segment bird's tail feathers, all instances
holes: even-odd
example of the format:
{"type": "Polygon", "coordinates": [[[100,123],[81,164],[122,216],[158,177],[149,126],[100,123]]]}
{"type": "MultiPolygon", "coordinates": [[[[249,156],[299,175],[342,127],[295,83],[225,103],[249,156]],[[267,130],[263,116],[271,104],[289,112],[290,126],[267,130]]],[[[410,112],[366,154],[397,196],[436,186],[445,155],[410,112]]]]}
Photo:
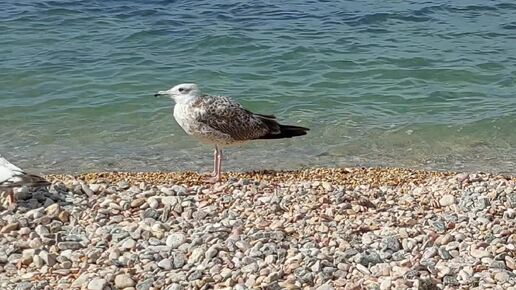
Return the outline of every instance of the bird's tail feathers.
{"type": "Polygon", "coordinates": [[[40,176],[31,174],[26,174],[22,176],[23,183],[29,184],[36,187],[39,186],[46,186],[52,184],[44,178],[40,176]]]}
{"type": "Polygon", "coordinates": [[[278,124],[279,126],[280,132],[278,133],[272,134],[268,134],[259,138],[260,139],[273,139],[290,138],[298,136],[306,135],[307,133],[310,129],[305,127],[289,125],[284,125],[278,124]]]}

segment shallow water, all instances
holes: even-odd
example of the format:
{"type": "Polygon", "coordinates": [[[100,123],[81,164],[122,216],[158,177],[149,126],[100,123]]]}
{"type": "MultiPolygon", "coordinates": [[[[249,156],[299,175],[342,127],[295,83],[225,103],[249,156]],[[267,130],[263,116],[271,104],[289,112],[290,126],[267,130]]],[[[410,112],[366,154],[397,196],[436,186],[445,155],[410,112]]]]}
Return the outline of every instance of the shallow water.
{"type": "Polygon", "coordinates": [[[447,170],[477,170],[516,173],[516,5],[509,1],[453,1],[452,5],[437,1],[414,2],[400,1],[368,1],[336,3],[328,1],[306,1],[301,4],[279,4],[272,1],[259,1],[252,4],[223,1],[153,1],[8,1],[0,1],[0,153],[24,167],[44,172],[79,172],[95,170],[210,170],[212,149],[186,136],[171,117],[171,100],[152,98],[154,93],[182,82],[198,82],[206,93],[231,95],[253,111],[276,114],[282,122],[311,127],[309,136],[292,140],[260,141],[227,150],[225,166],[231,170],[296,168],[310,166],[395,166],[447,170]]]}

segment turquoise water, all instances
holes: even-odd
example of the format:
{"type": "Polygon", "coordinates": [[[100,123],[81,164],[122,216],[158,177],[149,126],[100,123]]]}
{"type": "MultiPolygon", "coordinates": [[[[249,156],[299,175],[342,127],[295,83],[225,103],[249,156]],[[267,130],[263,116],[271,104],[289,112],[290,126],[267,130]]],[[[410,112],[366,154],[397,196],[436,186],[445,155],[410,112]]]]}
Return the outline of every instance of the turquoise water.
{"type": "Polygon", "coordinates": [[[276,114],[282,122],[307,126],[312,129],[307,137],[290,140],[260,141],[227,150],[225,167],[231,170],[284,169],[312,166],[396,166],[445,170],[479,170],[516,173],[516,4],[512,1],[412,1],[304,1],[298,4],[281,4],[276,1],[254,1],[250,4],[233,1],[0,1],[0,152],[22,166],[44,172],[79,172],[95,170],[210,170],[212,149],[185,135],[171,116],[172,101],[152,97],[155,92],[183,82],[197,82],[206,93],[231,95],[253,111],[276,114]]]}

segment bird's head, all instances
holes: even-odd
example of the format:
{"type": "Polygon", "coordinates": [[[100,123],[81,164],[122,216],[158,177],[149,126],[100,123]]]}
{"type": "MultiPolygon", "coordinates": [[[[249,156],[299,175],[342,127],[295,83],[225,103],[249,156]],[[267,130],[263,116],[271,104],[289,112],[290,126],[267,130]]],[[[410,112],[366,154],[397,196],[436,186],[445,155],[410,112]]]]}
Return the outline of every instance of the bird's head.
{"type": "Polygon", "coordinates": [[[185,83],[183,84],[179,84],[166,91],[160,91],[154,95],[156,97],[164,95],[168,96],[173,99],[177,103],[181,103],[186,102],[196,97],[200,96],[200,91],[197,85],[193,83],[185,83]]]}

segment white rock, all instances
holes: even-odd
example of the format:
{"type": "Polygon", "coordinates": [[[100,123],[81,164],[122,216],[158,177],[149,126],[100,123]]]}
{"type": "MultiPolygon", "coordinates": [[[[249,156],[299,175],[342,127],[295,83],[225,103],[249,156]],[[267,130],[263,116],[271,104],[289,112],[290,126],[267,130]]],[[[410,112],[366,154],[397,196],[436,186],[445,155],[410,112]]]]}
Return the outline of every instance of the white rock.
{"type": "Polygon", "coordinates": [[[131,277],[129,274],[120,274],[116,276],[114,282],[116,287],[121,289],[135,286],[135,282],[131,277]]]}
{"type": "Polygon", "coordinates": [[[490,256],[490,253],[488,251],[474,248],[473,247],[470,251],[471,256],[475,257],[476,258],[482,258],[490,256]]]}
{"type": "Polygon", "coordinates": [[[121,246],[119,247],[122,249],[133,249],[136,245],[136,241],[130,238],[125,240],[124,240],[121,246]]]}
{"type": "Polygon", "coordinates": [[[356,267],[359,271],[367,275],[370,275],[371,274],[369,270],[367,269],[369,268],[367,268],[361,264],[357,264],[356,267]]]}
{"type": "Polygon", "coordinates": [[[105,279],[97,277],[94,277],[88,284],[87,289],[90,290],[103,290],[106,285],[107,285],[107,281],[105,279]]]}
{"type": "Polygon", "coordinates": [[[166,245],[174,249],[185,243],[186,239],[185,235],[184,234],[180,232],[176,232],[169,235],[166,240],[166,245]]]}
{"type": "Polygon", "coordinates": [[[189,265],[190,264],[193,264],[197,262],[204,256],[206,249],[206,247],[205,246],[201,246],[199,247],[194,249],[191,254],[188,260],[189,265]]]}
{"type": "Polygon", "coordinates": [[[380,284],[380,290],[390,290],[391,288],[392,282],[390,278],[385,278],[385,280],[384,278],[380,284]]]}
{"type": "Polygon", "coordinates": [[[440,205],[444,207],[447,206],[451,206],[449,205],[455,204],[455,197],[453,195],[447,194],[443,196],[442,196],[439,201],[440,205]]]}
{"type": "Polygon", "coordinates": [[[510,275],[505,271],[501,271],[497,273],[496,273],[494,277],[497,281],[501,282],[505,282],[509,280],[510,279],[510,275]]]}
{"type": "Polygon", "coordinates": [[[316,288],[318,290],[333,290],[335,289],[331,284],[327,283],[324,284],[316,288]]]}
{"type": "Polygon", "coordinates": [[[158,263],[158,265],[159,267],[165,270],[171,270],[172,268],[172,261],[169,259],[164,259],[162,260],[158,263]]]}

